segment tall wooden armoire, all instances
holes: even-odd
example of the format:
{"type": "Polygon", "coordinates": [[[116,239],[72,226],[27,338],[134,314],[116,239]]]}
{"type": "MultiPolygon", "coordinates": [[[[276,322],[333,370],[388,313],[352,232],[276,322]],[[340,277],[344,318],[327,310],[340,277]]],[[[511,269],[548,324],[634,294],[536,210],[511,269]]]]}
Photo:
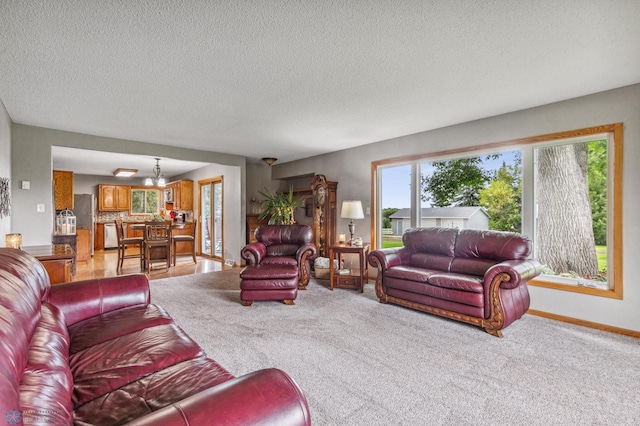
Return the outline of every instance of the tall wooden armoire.
{"type": "Polygon", "coordinates": [[[313,226],[315,243],[318,256],[327,257],[329,244],[335,243],[337,238],[336,234],[337,212],[337,182],[327,181],[325,175],[315,175],[311,185],[313,200],[313,226]]]}

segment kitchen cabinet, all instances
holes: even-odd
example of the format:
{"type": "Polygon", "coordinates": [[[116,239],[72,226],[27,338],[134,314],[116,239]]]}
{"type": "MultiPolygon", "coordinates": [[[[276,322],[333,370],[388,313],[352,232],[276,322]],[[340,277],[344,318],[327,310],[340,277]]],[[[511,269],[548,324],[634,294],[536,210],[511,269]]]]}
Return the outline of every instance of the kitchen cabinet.
{"type": "Polygon", "coordinates": [[[73,196],[74,192],[74,179],[73,172],[54,170],[53,173],[53,182],[54,196],[55,210],[73,209],[74,205],[73,206],[74,198],[73,196]]]}
{"type": "Polygon", "coordinates": [[[77,232],[77,240],[76,242],[77,246],[76,261],[86,261],[90,260],[91,256],[91,232],[89,228],[78,228],[76,232],[77,232]]]}
{"type": "MultiPolygon", "coordinates": [[[[143,238],[144,236],[144,229],[134,229],[131,227],[132,223],[128,223],[127,225],[126,223],[126,230],[125,230],[127,238],[143,238]]],[[[129,244],[126,246],[131,247],[138,247],[141,245],[137,244],[129,244]]]]}
{"type": "Polygon", "coordinates": [[[96,223],[95,228],[94,246],[94,250],[103,250],[104,248],[104,224],[102,223],[96,223]]]}
{"type": "Polygon", "coordinates": [[[165,203],[166,210],[193,210],[194,188],[194,182],[190,180],[182,180],[178,181],[167,183],[167,188],[173,188],[173,203],[165,203]]]}
{"type": "Polygon", "coordinates": [[[99,185],[99,197],[98,202],[100,211],[129,211],[131,207],[131,187],[122,185],[99,185]]]}

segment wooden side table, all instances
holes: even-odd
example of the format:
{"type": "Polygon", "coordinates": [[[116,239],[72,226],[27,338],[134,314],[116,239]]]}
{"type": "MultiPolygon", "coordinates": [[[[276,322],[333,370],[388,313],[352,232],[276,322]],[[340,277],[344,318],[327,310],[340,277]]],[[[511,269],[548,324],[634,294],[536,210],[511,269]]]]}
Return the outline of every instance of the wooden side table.
{"type": "Polygon", "coordinates": [[[368,267],[367,258],[370,248],[369,243],[365,243],[361,246],[352,246],[348,244],[337,243],[330,246],[329,249],[330,269],[330,289],[339,288],[343,288],[360,289],[361,294],[363,292],[365,283],[368,282],[368,267]],[[337,254],[338,262],[338,266],[342,265],[342,258],[343,254],[358,254],[359,258],[359,269],[350,269],[348,274],[342,274],[335,270],[333,260],[337,254]]]}
{"type": "Polygon", "coordinates": [[[46,270],[50,278],[50,284],[56,284],[64,283],[70,281],[70,277],[71,267],[76,255],[70,245],[66,244],[52,244],[54,245],[30,246],[22,247],[22,250],[32,255],[42,263],[46,270]]]}

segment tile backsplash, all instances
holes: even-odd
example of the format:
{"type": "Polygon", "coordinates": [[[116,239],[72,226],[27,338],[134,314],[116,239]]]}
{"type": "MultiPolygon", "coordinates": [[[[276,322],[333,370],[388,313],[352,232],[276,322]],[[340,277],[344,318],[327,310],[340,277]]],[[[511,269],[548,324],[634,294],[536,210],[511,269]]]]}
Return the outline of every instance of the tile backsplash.
{"type": "Polygon", "coordinates": [[[97,222],[112,222],[117,219],[120,219],[124,222],[137,221],[141,222],[145,221],[152,220],[153,215],[130,215],[128,211],[100,211],[98,215],[97,222]]]}
{"type": "MultiPolygon", "coordinates": [[[[125,222],[140,222],[149,221],[153,219],[153,214],[143,215],[138,214],[136,215],[130,215],[128,211],[99,211],[98,214],[97,221],[101,223],[112,222],[118,218],[125,222]]],[[[181,211],[186,214],[186,220],[190,222],[192,215],[192,210],[181,211]]],[[[169,219],[168,214],[165,218],[169,219]]]]}

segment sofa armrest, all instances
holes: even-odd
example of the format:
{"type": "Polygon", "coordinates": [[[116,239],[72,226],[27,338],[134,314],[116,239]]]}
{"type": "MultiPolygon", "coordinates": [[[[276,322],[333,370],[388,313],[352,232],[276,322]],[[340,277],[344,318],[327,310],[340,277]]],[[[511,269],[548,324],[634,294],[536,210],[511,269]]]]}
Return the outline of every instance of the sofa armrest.
{"type": "Polygon", "coordinates": [[[392,248],[373,250],[368,256],[368,261],[370,265],[377,268],[381,273],[390,267],[402,265],[408,261],[408,251],[403,247],[401,248],[392,248]]]}
{"type": "Polygon", "coordinates": [[[484,276],[484,282],[485,288],[489,287],[491,283],[497,275],[504,273],[508,275],[510,279],[508,280],[503,280],[500,287],[510,289],[515,288],[542,273],[542,266],[537,260],[530,260],[512,260],[504,261],[495,265],[488,269],[484,276]]]}
{"type": "Polygon", "coordinates": [[[261,262],[262,258],[266,256],[266,246],[259,242],[255,242],[245,246],[241,251],[241,257],[247,261],[251,264],[258,264],[261,262]]]}
{"type": "Polygon", "coordinates": [[[296,253],[296,258],[299,265],[305,259],[309,261],[314,260],[316,256],[316,249],[315,244],[311,243],[306,243],[299,247],[296,253]]]}
{"type": "Polygon", "coordinates": [[[143,274],[127,275],[73,282],[51,286],[49,302],[57,306],[64,314],[67,326],[91,317],[125,307],[137,305],[147,305],[150,301],[150,294],[148,277],[143,274]]]}
{"type": "Polygon", "coordinates": [[[126,424],[131,426],[172,425],[254,425],[258,424],[271,425],[311,425],[308,405],[305,397],[295,382],[283,371],[276,369],[263,369],[231,380],[198,393],[126,424]]]}

